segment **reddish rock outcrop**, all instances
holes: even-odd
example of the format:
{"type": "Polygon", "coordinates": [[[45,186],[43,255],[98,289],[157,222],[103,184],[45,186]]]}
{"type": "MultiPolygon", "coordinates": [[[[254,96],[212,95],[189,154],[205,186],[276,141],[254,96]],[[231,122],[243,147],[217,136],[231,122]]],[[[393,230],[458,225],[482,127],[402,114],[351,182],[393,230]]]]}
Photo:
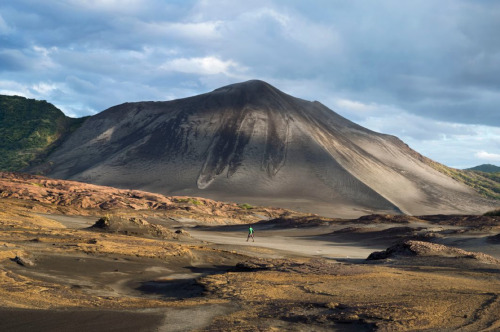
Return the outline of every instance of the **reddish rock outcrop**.
{"type": "Polygon", "coordinates": [[[176,196],[165,196],[158,194],[135,190],[127,190],[72,181],[51,179],[46,177],[21,173],[0,172],[0,198],[6,198],[37,202],[36,208],[41,212],[51,212],[41,210],[43,204],[49,207],[63,208],[65,213],[82,214],[91,214],[92,211],[96,212],[114,210],[161,210],[174,214],[181,214],[185,216],[194,216],[200,221],[206,221],[203,215],[212,220],[226,220],[230,222],[254,222],[268,218],[275,218],[289,212],[280,208],[243,207],[235,203],[226,203],[198,197],[176,196]]]}

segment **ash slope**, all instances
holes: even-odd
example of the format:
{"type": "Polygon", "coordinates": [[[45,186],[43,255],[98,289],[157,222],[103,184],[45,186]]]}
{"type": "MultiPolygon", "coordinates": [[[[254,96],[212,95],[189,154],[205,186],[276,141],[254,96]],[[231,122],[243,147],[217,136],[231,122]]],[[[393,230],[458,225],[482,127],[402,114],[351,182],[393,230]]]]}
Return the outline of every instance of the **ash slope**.
{"type": "Polygon", "coordinates": [[[278,206],[336,216],[355,216],[375,211],[400,212],[412,214],[443,213],[476,213],[491,209],[491,203],[478,196],[473,190],[430,167],[427,160],[395,137],[372,132],[347,120],[318,102],[310,102],[290,96],[264,82],[255,80],[224,87],[202,95],[166,102],[141,102],[118,105],[90,118],[57,150],[51,155],[45,169],[47,176],[70,179],[104,185],[138,189],[173,195],[196,195],[210,198],[278,206]]]}

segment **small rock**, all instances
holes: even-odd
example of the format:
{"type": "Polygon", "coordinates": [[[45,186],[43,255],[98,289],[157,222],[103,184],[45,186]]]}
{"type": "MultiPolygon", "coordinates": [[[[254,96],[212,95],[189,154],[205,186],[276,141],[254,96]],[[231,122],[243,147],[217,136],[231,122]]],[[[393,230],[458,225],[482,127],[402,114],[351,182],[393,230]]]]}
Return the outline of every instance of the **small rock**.
{"type": "Polygon", "coordinates": [[[102,217],[91,227],[96,228],[109,228],[110,226],[110,219],[107,217],[102,217]]]}
{"type": "Polygon", "coordinates": [[[34,262],[29,259],[25,257],[19,256],[17,256],[11,260],[22,266],[29,267],[31,267],[35,265],[34,262]]]}
{"type": "Polygon", "coordinates": [[[150,224],[146,221],[142,219],[133,217],[129,219],[129,221],[135,224],[145,226],[149,225],[150,224]]]}
{"type": "Polygon", "coordinates": [[[325,307],[330,309],[334,309],[338,307],[339,303],[335,302],[328,302],[330,303],[326,303],[325,306],[325,307]]]}
{"type": "Polygon", "coordinates": [[[186,231],[182,229],[179,229],[174,232],[177,234],[187,235],[190,234],[186,231]]]}

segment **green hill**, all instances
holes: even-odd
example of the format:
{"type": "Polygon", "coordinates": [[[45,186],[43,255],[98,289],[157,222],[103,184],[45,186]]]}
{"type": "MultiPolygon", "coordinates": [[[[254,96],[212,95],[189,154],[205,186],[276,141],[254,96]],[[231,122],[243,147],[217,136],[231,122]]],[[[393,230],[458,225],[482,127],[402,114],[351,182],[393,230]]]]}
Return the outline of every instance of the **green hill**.
{"type": "Polygon", "coordinates": [[[10,96],[0,95],[0,170],[5,171],[18,171],[23,169],[33,163],[43,159],[54,148],[70,133],[79,127],[84,122],[85,118],[76,119],[67,117],[64,113],[51,104],[45,101],[40,101],[17,96],[10,96]]]}
{"type": "Polygon", "coordinates": [[[496,173],[500,172],[500,167],[490,164],[483,164],[481,165],[470,168],[466,169],[468,170],[473,171],[478,171],[488,173],[496,173]]]}
{"type": "Polygon", "coordinates": [[[500,173],[490,173],[473,170],[463,170],[451,168],[432,161],[428,163],[439,171],[471,187],[483,196],[489,198],[500,200],[500,173]]]}

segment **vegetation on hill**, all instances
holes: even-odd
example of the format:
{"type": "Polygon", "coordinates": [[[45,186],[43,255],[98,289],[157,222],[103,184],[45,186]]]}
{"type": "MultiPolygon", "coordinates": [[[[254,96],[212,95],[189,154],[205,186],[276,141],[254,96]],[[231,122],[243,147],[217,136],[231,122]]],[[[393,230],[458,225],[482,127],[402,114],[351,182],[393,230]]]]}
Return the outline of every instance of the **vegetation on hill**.
{"type": "Polygon", "coordinates": [[[477,171],[489,173],[500,173],[500,167],[490,164],[483,164],[481,165],[466,169],[467,170],[473,171],[477,171]]]}
{"type": "Polygon", "coordinates": [[[473,188],[484,197],[495,199],[500,199],[500,173],[491,173],[469,170],[462,170],[451,168],[432,161],[431,166],[441,172],[473,188]]]}
{"type": "Polygon", "coordinates": [[[500,200],[500,173],[488,173],[475,170],[462,170],[448,167],[424,156],[413,150],[407,145],[400,140],[399,143],[403,150],[417,159],[425,163],[436,170],[450,177],[471,187],[484,197],[492,199],[496,199],[500,200]]]}
{"type": "Polygon", "coordinates": [[[63,138],[76,129],[82,124],[85,118],[76,119],[65,116],[63,112],[58,109],[53,105],[45,101],[40,101],[17,96],[10,96],[0,95],[0,170],[5,171],[17,171],[23,169],[36,161],[41,160],[57,146],[61,142],[63,138]]]}

